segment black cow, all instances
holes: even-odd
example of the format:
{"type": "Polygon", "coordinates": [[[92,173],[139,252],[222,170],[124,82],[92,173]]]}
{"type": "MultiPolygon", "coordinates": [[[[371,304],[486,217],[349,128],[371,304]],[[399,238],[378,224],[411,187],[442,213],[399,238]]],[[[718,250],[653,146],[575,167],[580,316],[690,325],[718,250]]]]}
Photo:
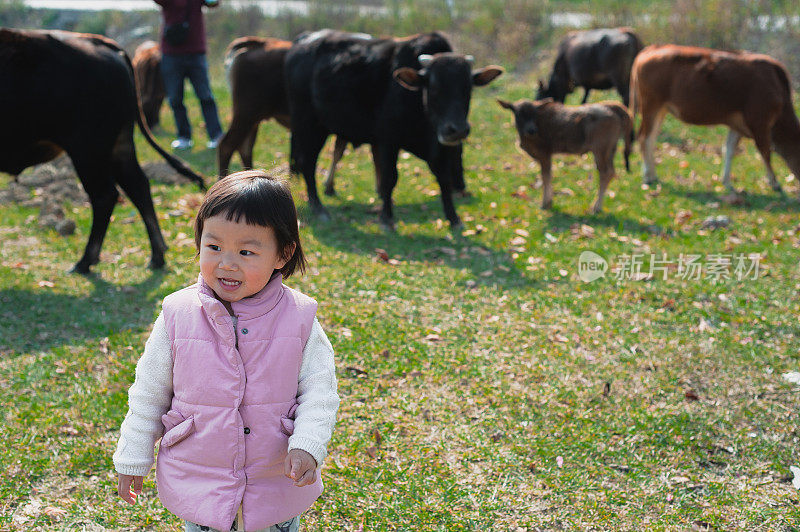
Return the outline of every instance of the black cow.
{"type": "Polygon", "coordinates": [[[591,89],[605,90],[615,88],[621,96],[625,105],[629,105],[629,85],[631,66],[636,56],[643,47],[641,39],[630,28],[600,29],[569,33],[561,42],[551,76],[546,87],[540,80],[536,100],[552,97],[555,101],[563,103],[567,95],[581,85],[585,91],[582,103],[586,103],[591,89]]]}
{"type": "Polygon", "coordinates": [[[126,193],[143,218],[151,244],[151,267],[158,268],[164,265],[165,244],[157,221],[147,178],[138,165],[133,138],[134,122],[138,123],[147,140],[177,171],[202,185],[203,179],[157,145],[143,120],[141,106],[137,97],[131,60],[118,44],[104,36],[55,31],[24,31],[0,29],[0,170],[16,176],[27,167],[48,161],[65,151],[70,157],[92,205],[93,217],[90,236],[83,256],[72,270],[88,274],[91,265],[96,264],[113,209],[119,196],[117,185],[126,193]]]}
{"type": "Polygon", "coordinates": [[[382,203],[380,220],[386,227],[393,227],[391,195],[397,181],[397,162],[399,150],[403,149],[425,160],[439,183],[445,214],[453,227],[461,224],[452,202],[452,189],[464,188],[461,160],[461,142],[469,135],[468,115],[472,86],[486,85],[503,72],[500,67],[492,66],[472,71],[470,58],[454,53],[445,37],[437,32],[400,39],[377,39],[331,30],[322,31],[300,37],[287,54],[285,66],[292,133],[291,149],[293,166],[305,177],[310,205],[314,213],[324,218],[328,216],[317,195],[315,173],[318,154],[329,134],[336,134],[356,144],[371,144],[382,203]]]}

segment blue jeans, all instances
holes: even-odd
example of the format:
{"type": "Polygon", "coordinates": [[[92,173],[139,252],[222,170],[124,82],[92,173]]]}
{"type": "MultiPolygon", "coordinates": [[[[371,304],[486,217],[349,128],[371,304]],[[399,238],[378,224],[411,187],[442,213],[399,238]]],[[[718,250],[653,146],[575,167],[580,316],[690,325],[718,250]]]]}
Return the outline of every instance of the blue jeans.
{"type": "Polygon", "coordinates": [[[189,79],[200,102],[203,115],[209,139],[216,139],[223,133],[218,116],[217,109],[210,86],[207,61],[205,54],[163,54],[161,65],[161,69],[164,81],[166,94],[174,115],[178,137],[191,138],[191,128],[183,102],[184,90],[184,79],[189,79]]]}
{"type": "MultiPolygon", "coordinates": [[[[299,532],[300,516],[297,516],[284,523],[273,525],[264,529],[252,532],[299,532]]],[[[185,532],[222,532],[217,530],[195,524],[185,520],[185,532]]],[[[236,528],[232,527],[231,530],[237,530],[236,528]]]]}

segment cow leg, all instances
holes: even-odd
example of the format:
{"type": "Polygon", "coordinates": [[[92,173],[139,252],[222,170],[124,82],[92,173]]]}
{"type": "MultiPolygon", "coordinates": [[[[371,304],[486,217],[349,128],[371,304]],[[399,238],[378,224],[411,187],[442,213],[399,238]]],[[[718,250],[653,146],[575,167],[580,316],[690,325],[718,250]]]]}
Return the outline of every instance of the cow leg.
{"type": "Polygon", "coordinates": [[[92,209],[92,224],[88,241],[83,256],[73,268],[73,272],[84,274],[88,274],[92,265],[97,264],[103,241],[110,221],[111,215],[119,195],[116,185],[109,174],[107,160],[97,160],[91,156],[83,158],[79,157],[74,157],[70,154],[80,180],[89,198],[92,209]]]}
{"type": "Polygon", "coordinates": [[[726,139],[725,154],[723,177],[723,184],[729,192],[735,194],[736,192],[731,182],[731,171],[732,161],[738,144],[741,138],[741,134],[730,128],[726,139]]]}
{"type": "Polygon", "coordinates": [[[312,211],[313,215],[324,221],[330,220],[330,216],[322,204],[317,193],[315,173],[319,154],[328,136],[328,132],[319,126],[308,126],[304,125],[300,128],[296,127],[292,129],[291,145],[290,170],[302,173],[306,183],[309,205],[312,211]]]}
{"type": "Polygon", "coordinates": [[[784,194],[783,190],[774,173],[771,163],[771,140],[769,132],[762,132],[758,135],[754,130],[754,141],[765,165],[770,185],[772,189],[782,195],[784,194]]]}
{"type": "Polygon", "coordinates": [[[463,166],[463,144],[459,144],[458,146],[451,149],[454,158],[453,163],[453,185],[454,193],[462,197],[466,197],[470,196],[470,192],[466,188],[463,166]]]}
{"type": "Polygon", "coordinates": [[[398,179],[397,164],[399,148],[385,145],[379,147],[373,146],[373,157],[376,157],[376,176],[380,176],[378,184],[382,201],[382,207],[379,219],[382,226],[389,231],[394,231],[393,207],[392,202],[392,193],[398,179]]]}
{"type": "Polygon", "coordinates": [[[656,137],[657,137],[666,114],[666,110],[663,107],[655,108],[645,106],[645,102],[642,102],[642,120],[639,133],[639,142],[643,160],[643,183],[648,184],[656,183],[658,179],[655,170],[655,158],[654,154],[656,137]]]}
{"type": "Polygon", "coordinates": [[[616,142],[610,149],[605,152],[594,152],[595,162],[599,176],[599,180],[598,197],[592,209],[592,214],[598,214],[602,209],[603,200],[610,182],[615,176],[615,172],[613,164],[613,159],[616,146],[616,142]]]}
{"type": "Polygon", "coordinates": [[[552,164],[551,157],[549,154],[537,160],[539,161],[541,168],[543,186],[543,190],[542,209],[549,210],[552,206],[553,193],[552,184],[552,164]]]}
{"type": "Polygon", "coordinates": [[[585,86],[584,89],[585,90],[583,99],[581,103],[582,104],[586,104],[588,100],[590,91],[591,89],[587,86],[585,86]]]}
{"type": "Polygon", "coordinates": [[[251,120],[235,115],[231,123],[229,130],[225,133],[218,146],[217,157],[219,177],[227,176],[231,158],[236,150],[242,155],[243,166],[248,167],[244,162],[245,158],[241,147],[247,142],[247,138],[253,128],[258,126],[258,122],[254,125],[251,120]]]}
{"type": "Polygon", "coordinates": [[[629,92],[630,92],[628,83],[616,81],[613,82],[617,91],[621,97],[625,106],[629,108],[629,100],[630,96],[629,92]]]}
{"type": "Polygon", "coordinates": [[[343,155],[347,145],[347,141],[338,135],[335,140],[335,143],[332,154],[332,160],[324,186],[324,193],[329,196],[335,196],[335,174],[337,166],[343,155]]]}
{"type": "Polygon", "coordinates": [[[165,265],[164,254],[167,248],[162,235],[158,222],[152,199],[149,181],[133,155],[115,164],[117,182],[141,215],[148,234],[151,247],[151,259],[148,267],[155,269],[160,269],[165,265]]]}
{"type": "Polygon", "coordinates": [[[239,147],[239,153],[243,167],[249,169],[253,167],[253,154],[254,148],[257,138],[259,123],[255,123],[251,128],[249,132],[239,147]]]}
{"type": "Polygon", "coordinates": [[[454,171],[456,168],[455,160],[451,150],[446,147],[443,147],[438,150],[437,156],[428,163],[439,184],[444,213],[450,223],[451,229],[456,229],[462,226],[461,221],[455,209],[453,201],[453,191],[454,171]]]}
{"type": "Polygon", "coordinates": [[[381,183],[382,181],[381,176],[381,172],[378,153],[379,147],[376,145],[371,145],[371,151],[373,163],[375,169],[376,187],[376,193],[381,194],[381,183]]]}

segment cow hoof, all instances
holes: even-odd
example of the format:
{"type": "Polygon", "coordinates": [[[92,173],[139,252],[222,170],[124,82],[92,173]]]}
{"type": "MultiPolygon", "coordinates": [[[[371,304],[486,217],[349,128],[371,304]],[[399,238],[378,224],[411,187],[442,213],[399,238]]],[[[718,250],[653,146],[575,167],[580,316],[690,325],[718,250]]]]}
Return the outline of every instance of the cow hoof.
{"type": "Polygon", "coordinates": [[[90,266],[81,262],[77,262],[70,271],[70,273],[76,273],[82,275],[88,275],[91,273],[90,266]]]}
{"type": "Polygon", "coordinates": [[[324,194],[327,196],[331,197],[335,197],[336,196],[336,192],[335,189],[326,187],[324,190],[324,194]]]}
{"type": "Polygon", "coordinates": [[[462,198],[469,198],[473,196],[473,195],[469,190],[465,189],[457,191],[453,194],[457,197],[462,198]]]}
{"type": "Polygon", "coordinates": [[[392,233],[396,232],[394,221],[390,219],[386,219],[382,217],[379,220],[380,226],[384,232],[392,233]]]}
{"type": "Polygon", "coordinates": [[[722,198],[723,202],[733,205],[741,204],[743,201],[743,194],[736,190],[732,190],[725,194],[722,198]]]}
{"type": "Polygon", "coordinates": [[[148,265],[148,268],[152,270],[159,270],[164,268],[166,263],[165,262],[164,258],[163,257],[159,259],[153,258],[152,257],[148,265]]]}
{"type": "Polygon", "coordinates": [[[315,210],[314,215],[318,221],[323,222],[327,222],[331,221],[331,216],[326,210],[322,209],[317,211],[316,212],[315,210]]]}

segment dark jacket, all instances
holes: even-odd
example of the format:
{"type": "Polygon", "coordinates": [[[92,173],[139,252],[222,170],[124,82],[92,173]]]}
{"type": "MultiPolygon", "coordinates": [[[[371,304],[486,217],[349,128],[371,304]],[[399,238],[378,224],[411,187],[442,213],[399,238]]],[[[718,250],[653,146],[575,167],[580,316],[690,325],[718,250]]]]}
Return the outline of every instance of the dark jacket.
{"type": "Polygon", "coordinates": [[[153,0],[162,7],[162,25],[160,42],[163,53],[176,55],[206,53],[206,37],[202,9],[205,0],[153,0]],[[189,1],[189,34],[187,40],[179,46],[173,46],[164,41],[164,28],[168,25],[181,23],[186,19],[187,7],[189,1]]]}

